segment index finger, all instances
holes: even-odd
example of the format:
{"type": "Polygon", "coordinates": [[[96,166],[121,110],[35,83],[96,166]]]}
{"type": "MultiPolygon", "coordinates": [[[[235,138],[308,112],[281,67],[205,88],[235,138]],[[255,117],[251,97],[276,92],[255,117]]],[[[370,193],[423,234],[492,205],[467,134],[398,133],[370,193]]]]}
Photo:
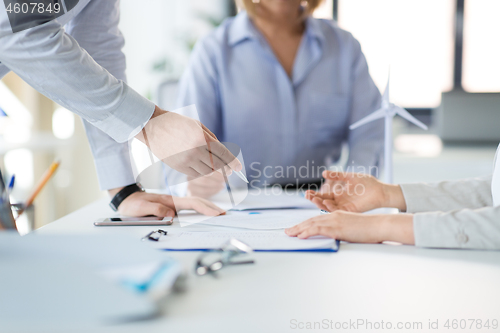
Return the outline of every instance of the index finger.
{"type": "Polygon", "coordinates": [[[331,219],[331,215],[319,215],[321,216],[316,216],[308,219],[305,221],[285,230],[285,233],[290,236],[294,237],[300,234],[312,226],[317,223],[321,223],[330,219],[331,219]]]}
{"type": "Polygon", "coordinates": [[[311,200],[315,197],[316,193],[316,191],[312,190],[307,190],[305,193],[305,198],[309,200],[311,200]]]}
{"type": "Polygon", "coordinates": [[[192,208],[198,212],[204,215],[210,216],[214,216],[225,215],[225,210],[224,210],[208,200],[207,200],[200,198],[193,198],[192,203],[192,208]]]}
{"type": "Polygon", "coordinates": [[[220,167],[218,162],[222,162],[225,165],[229,166],[231,170],[237,171],[241,171],[243,168],[241,163],[223,144],[218,141],[213,140],[211,142],[207,140],[207,145],[210,152],[215,158],[213,162],[214,164],[214,170],[218,170],[220,167]],[[215,160],[218,159],[219,161],[215,160]]]}
{"type": "Polygon", "coordinates": [[[200,123],[202,127],[202,129],[206,132],[205,134],[211,137],[215,140],[218,140],[215,134],[209,130],[206,126],[201,123],[200,123]]]}
{"type": "Polygon", "coordinates": [[[325,179],[334,180],[343,180],[350,179],[352,175],[353,174],[348,173],[335,171],[330,171],[327,170],[323,171],[322,175],[325,179]]]}

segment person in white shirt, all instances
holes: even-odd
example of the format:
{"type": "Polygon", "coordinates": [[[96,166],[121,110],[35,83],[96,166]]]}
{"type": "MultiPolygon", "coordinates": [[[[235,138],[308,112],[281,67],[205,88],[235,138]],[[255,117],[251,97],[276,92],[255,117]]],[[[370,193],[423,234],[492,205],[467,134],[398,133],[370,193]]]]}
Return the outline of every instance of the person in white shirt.
{"type": "Polygon", "coordinates": [[[494,171],[492,177],[440,182],[436,184],[409,184],[393,185],[385,184],[370,176],[362,174],[329,172],[325,171],[323,175],[327,180],[330,189],[320,192],[308,191],[305,196],[320,208],[332,212],[308,220],[285,231],[288,235],[303,238],[320,235],[351,242],[366,243],[379,243],[385,241],[392,241],[424,247],[441,248],[460,248],[500,250],[500,170],[499,145],[494,163],[494,171]],[[408,214],[380,215],[367,215],[359,213],[382,207],[396,208],[408,214]]]}
{"type": "MultiPolygon", "coordinates": [[[[156,156],[175,169],[193,177],[209,174],[227,165],[233,170],[240,171],[242,167],[238,160],[224,147],[210,131],[200,123],[186,117],[162,110],[130,88],[126,83],[125,68],[125,57],[122,51],[124,39],[118,27],[120,15],[119,0],[77,0],[45,1],[5,0],[0,6],[0,79],[11,70],[38,91],[83,118],[89,141],[95,160],[101,189],[106,190],[113,196],[126,186],[136,182],[132,169],[127,141],[135,137],[147,144],[156,156]],[[210,142],[210,152],[206,147],[210,142]]],[[[137,191],[126,198],[118,208],[123,215],[154,215],[165,216],[173,213],[171,198],[137,191]]],[[[208,202],[195,199],[197,207],[201,202],[205,212],[215,214],[214,208],[206,206],[208,202]]],[[[190,202],[188,206],[193,208],[194,203],[190,202]]]]}

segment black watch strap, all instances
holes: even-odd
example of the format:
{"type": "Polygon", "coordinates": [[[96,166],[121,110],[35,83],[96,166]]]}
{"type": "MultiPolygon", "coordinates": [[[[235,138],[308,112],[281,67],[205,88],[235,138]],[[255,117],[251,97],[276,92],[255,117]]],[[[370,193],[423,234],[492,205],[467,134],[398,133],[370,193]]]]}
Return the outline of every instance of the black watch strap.
{"type": "Polygon", "coordinates": [[[127,197],[136,192],[144,192],[144,190],[140,184],[132,184],[127,186],[126,186],[115,195],[112,199],[109,205],[115,211],[117,211],[119,206],[127,197]]]}

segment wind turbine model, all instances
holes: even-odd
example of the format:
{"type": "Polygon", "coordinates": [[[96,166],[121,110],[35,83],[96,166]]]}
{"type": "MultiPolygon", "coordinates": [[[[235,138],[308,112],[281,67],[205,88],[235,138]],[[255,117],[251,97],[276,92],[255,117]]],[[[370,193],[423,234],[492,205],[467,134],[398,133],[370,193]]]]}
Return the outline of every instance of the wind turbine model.
{"type": "Polygon", "coordinates": [[[385,180],[387,183],[392,184],[393,180],[393,164],[392,153],[393,147],[392,126],[393,118],[396,114],[427,131],[428,127],[414,117],[406,110],[390,102],[389,97],[389,77],[388,79],[387,85],[382,98],[382,103],[381,108],[350,126],[350,130],[353,130],[361,126],[381,118],[385,118],[385,130],[384,153],[384,158],[385,180]]]}

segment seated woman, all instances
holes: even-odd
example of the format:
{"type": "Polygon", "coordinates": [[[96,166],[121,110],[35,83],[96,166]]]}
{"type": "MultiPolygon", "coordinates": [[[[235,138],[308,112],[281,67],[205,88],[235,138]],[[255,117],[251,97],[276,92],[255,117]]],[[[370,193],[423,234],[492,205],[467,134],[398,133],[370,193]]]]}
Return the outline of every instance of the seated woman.
{"type": "MultiPolygon", "coordinates": [[[[380,106],[380,94],[369,73],[367,63],[357,40],[349,33],[339,28],[333,21],[317,19],[310,16],[322,0],[293,0],[287,1],[265,0],[243,0],[238,4],[244,9],[236,17],[227,19],[212,33],[197,43],[189,65],[180,82],[178,107],[196,104],[200,120],[222,141],[236,143],[241,149],[251,187],[261,187],[273,184],[299,184],[321,181],[321,173],[339,159],[343,142],[348,143],[349,155],[347,166],[358,172],[376,173],[383,142],[383,121],[374,122],[353,131],[348,130],[349,125],[369,114],[380,106]]],[[[217,173],[188,182],[188,194],[209,197],[224,187],[223,177],[217,173]]]]}
{"type": "Polygon", "coordinates": [[[385,241],[392,241],[424,247],[447,248],[500,249],[500,171],[499,146],[492,178],[483,179],[479,178],[455,181],[447,181],[436,184],[411,184],[393,185],[385,184],[368,175],[348,173],[324,172],[327,183],[330,187],[329,191],[316,192],[308,191],[305,196],[320,208],[332,212],[308,220],[285,231],[288,235],[303,238],[320,235],[351,242],[366,243],[379,243],[385,241]],[[392,207],[411,214],[381,215],[365,215],[360,213],[381,207],[392,207]]]}

